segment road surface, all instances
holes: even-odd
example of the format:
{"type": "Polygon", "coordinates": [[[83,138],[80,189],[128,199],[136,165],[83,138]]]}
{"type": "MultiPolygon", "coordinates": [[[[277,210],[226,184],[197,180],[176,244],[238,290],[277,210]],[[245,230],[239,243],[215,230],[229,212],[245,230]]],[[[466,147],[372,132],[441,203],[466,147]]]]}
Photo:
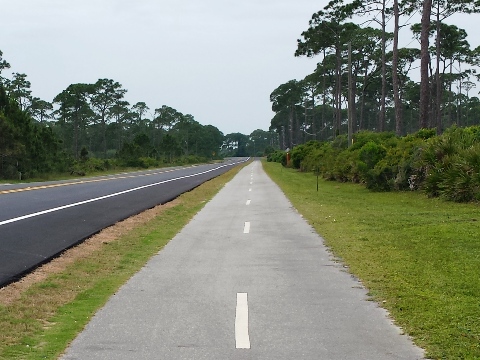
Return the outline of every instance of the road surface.
{"type": "Polygon", "coordinates": [[[172,200],[184,192],[192,189],[204,182],[227,171],[237,164],[247,159],[233,159],[224,163],[165,169],[67,181],[30,184],[4,185],[0,186],[0,286],[16,280],[23,274],[49,260],[66,249],[73,246],[110,225],[145,210],[172,200]]]}

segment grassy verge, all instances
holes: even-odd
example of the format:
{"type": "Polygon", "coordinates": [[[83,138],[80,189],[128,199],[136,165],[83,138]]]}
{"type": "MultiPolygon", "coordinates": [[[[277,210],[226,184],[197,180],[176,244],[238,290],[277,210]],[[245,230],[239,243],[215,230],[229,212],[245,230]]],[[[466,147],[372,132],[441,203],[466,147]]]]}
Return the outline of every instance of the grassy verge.
{"type": "Polygon", "coordinates": [[[148,261],[150,257],[159,251],[204,205],[211,198],[242,168],[237,167],[224,174],[179,197],[175,205],[142,226],[136,228],[115,241],[105,243],[90,255],[76,261],[60,273],[54,274],[30,287],[21,297],[8,304],[0,305],[0,359],[55,359],[61,354],[68,344],[82,329],[97,309],[104,305],[110,296],[148,261]]]}
{"type": "Polygon", "coordinates": [[[320,181],[319,192],[316,191],[316,179],[314,175],[286,169],[275,163],[264,163],[265,170],[280,187],[298,210],[323,237],[335,256],[341,259],[369,290],[373,299],[389,310],[398,325],[414,338],[415,342],[427,351],[427,356],[432,359],[480,359],[480,215],[478,205],[449,203],[436,199],[427,199],[416,193],[373,193],[359,185],[320,181]]]}

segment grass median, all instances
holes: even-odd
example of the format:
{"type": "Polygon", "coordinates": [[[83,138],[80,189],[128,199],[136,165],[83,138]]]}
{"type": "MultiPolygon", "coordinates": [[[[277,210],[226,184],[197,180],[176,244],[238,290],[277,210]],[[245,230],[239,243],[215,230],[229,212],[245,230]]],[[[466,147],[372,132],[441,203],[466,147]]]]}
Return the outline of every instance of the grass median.
{"type": "Polygon", "coordinates": [[[270,176],[281,188],[296,208],[325,240],[326,244],[332,251],[368,289],[371,297],[389,311],[397,324],[414,339],[415,343],[426,350],[426,356],[432,359],[480,359],[480,216],[478,204],[458,204],[435,199],[429,199],[416,192],[377,193],[368,191],[361,185],[325,181],[320,179],[318,192],[314,175],[284,168],[277,163],[264,163],[264,168],[270,176]]]}
{"type": "Polygon", "coordinates": [[[238,166],[228,172],[205,183],[193,190],[180,196],[173,203],[158,210],[156,215],[141,221],[141,225],[133,225],[119,236],[115,234],[115,225],[109,236],[104,236],[100,242],[89,250],[84,250],[60,270],[52,271],[39,281],[35,281],[24,290],[15,292],[15,296],[5,296],[12,292],[6,288],[0,290],[0,359],[56,359],[83,328],[96,311],[134,274],[155,254],[165,246],[188,222],[243,166],[238,166]]]}

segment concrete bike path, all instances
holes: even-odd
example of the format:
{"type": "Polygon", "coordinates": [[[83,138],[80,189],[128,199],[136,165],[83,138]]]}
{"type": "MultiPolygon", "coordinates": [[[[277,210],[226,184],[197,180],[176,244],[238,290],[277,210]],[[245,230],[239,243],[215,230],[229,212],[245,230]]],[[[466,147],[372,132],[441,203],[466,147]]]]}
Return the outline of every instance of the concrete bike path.
{"type": "Polygon", "coordinates": [[[264,172],[260,162],[256,161],[246,167],[213,198],[175,238],[138,273],[123,286],[95,316],[66,352],[64,360],[85,359],[286,359],[414,360],[423,358],[423,351],[413,345],[388,318],[388,314],[375,303],[367,300],[366,290],[338,264],[333,261],[322,240],[295,210],[280,190],[264,172]]]}

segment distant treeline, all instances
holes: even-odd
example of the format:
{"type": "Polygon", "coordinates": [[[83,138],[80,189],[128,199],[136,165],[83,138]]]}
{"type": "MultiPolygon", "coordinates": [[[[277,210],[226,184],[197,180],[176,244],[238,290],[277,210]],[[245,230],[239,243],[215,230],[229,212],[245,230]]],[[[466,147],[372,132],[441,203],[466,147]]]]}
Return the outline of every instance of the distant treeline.
{"type": "MultiPolygon", "coordinates": [[[[92,171],[102,171],[114,167],[145,167],[202,162],[229,156],[256,156],[274,151],[278,143],[278,136],[272,132],[256,130],[249,135],[235,133],[224,135],[216,126],[199,124],[191,114],[183,114],[175,109],[165,105],[151,111],[144,101],[132,105],[124,99],[127,90],[119,83],[111,79],[100,79],[93,84],[85,83],[71,84],[50,102],[32,96],[27,75],[13,72],[11,79],[0,76],[0,179],[25,179],[55,172],[82,175],[92,171]]],[[[0,50],[0,74],[11,66],[3,58],[0,50]]]]}

